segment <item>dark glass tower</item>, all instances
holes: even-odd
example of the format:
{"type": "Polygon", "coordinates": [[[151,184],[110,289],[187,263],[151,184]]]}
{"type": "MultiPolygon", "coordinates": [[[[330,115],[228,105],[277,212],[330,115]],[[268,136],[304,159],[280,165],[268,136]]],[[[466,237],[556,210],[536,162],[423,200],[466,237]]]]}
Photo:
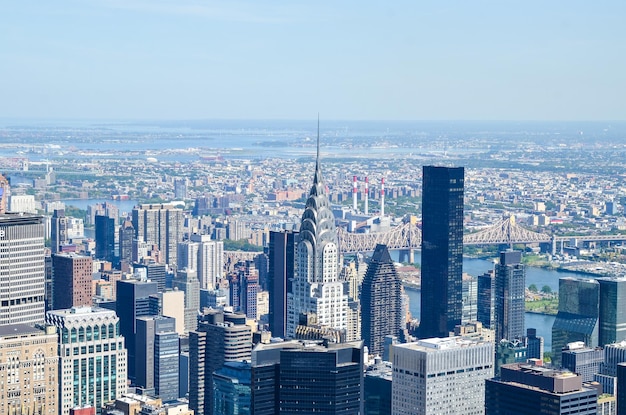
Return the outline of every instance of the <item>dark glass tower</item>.
{"type": "Polygon", "coordinates": [[[287,341],[269,344],[258,344],[252,353],[252,412],[256,415],[294,414],[346,415],[363,414],[363,379],[364,375],[363,364],[363,342],[333,343],[322,343],[314,344],[310,342],[287,341]]]}
{"type": "Polygon", "coordinates": [[[525,333],[525,267],[521,262],[521,252],[517,251],[500,252],[500,261],[495,268],[495,327],[496,343],[503,339],[511,340],[523,338],[525,333]]]}
{"type": "Polygon", "coordinates": [[[559,299],[558,312],[552,327],[552,341],[553,365],[560,365],[562,349],[570,342],[583,341],[587,347],[598,347],[599,333],[599,310],[600,286],[597,280],[578,278],[566,277],[559,279],[559,299]]]}
{"type": "Polygon", "coordinates": [[[464,195],[464,167],[455,168],[423,166],[422,225],[422,265],[420,338],[447,337],[457,324],[461,324],[462,310],[463,211],[464,195]]]}
{"type": "Polygon", "coordinates": [[[287,320],[287,293],[291,291],[289,280],[294,277],[295,257],[295,242],[297,234],[291,231],[286,231],[282,232],[270,231],[269,256],[269,270],[268,275],[269,279],[268,283],[269,289],[269,318],[270,330],[273,337],[285,337],[287,320]]]}
{"type": "Polygon", "coordinates": [[[626,308],[624,304],[626,300],[626,278],[620,278],[612,277],[610,278],[602,278],[598,279],[600,286],[599,334],[599,345],[602,346],[626,340],[626,308]]]}
{"type": "Polygon", "coordinates": [[[388,335],[399,336],[403,326],[402,300],[401,293],[401,282],[386,245],[378,244],[369,264],[362,284],[361,301],[362,316],[361,325],[362,337],[371,355],[383,355],[384,338],[388,335]]]}
{"type": "Polygon", "coordinates": [[[494,298],[495,284],[495,270],[490,270],[487,272],[478,276],[477,290],[478,292],[477,317],[478,321],[482,323],[485,328],[493,329],[495,325],[494,298]]]}
{"type": "Polygon", "coordinates": [[[114,263],[115,261],[115,228],[116,226],[115,219],[107,216],[95,215],[95,240],[96,244],[95,255],[96,259],[102,259],[114,263]]]}
{"type": "Polygon", "coordinates": [[[116,311],[120,321],[120,332],[125,339],[128,352],[128,375],[130,379],[135,380],[135,354],[137,326],[136,321],[137,317],[150,315],[150,310],[149,299],[150,295],[157,293],[157,286],[156,282],[152,282],[132,280],[120,280],[116,282],[117,301],[116,302],[116,311]]]}

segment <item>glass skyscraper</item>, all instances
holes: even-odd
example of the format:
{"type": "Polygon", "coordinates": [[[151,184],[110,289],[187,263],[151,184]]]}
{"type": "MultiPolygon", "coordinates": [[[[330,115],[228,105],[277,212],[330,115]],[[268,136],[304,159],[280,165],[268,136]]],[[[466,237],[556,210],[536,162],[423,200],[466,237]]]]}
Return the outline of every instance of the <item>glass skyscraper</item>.
{"type": "Polygon", "coordinates": [[[521,262],[521,252],[517,251],[500,252],[500,261],[495,268],[495,326],[496,342],[505,339],[509,340],[520,339],[525,335],[525,267],[521,262]]]}
{"type": "Polygon", "coordinates": [[[598,279],[600,286],[599,334],[599,345],[602,346],[626,340],[626,307],[624,307],[626,299],[626,278],[607,278],[598,279]]]}
{"type": "Polygon", "coordinates": [[[286,341],[268,344],[258,344],[252,353],[252,411],[255,415],[286,414],[308,414],[313,413],[322,415],[363,414],[363,379],[364,375],[363,348],[363,341],[340,343],[286,341]]]}
{"type": "Polygon", "coordinates": [[[270,231],[269,256],[269,294],[270,298],[269,307],[269,320],[270,330],[273,337],[285,337],[287,321],[287,293],[291,292],[289,280],[294,277],[295,269],[295,248],[297,236],[297,232],[289,231],[278,232],[274,231],[270,231]]]}
{"type": "Polygon", "coordinates": [[[599,315],[599,296],[600,288],[598,280],[567,277],[559,279],[559,309],[552,328],[552,343],[553,361],[554,365],[560,365],[562,349],[570,342],[581,341],[588,347],[598,347],[599,333],[598,321],[599,315]]]}
{"type": "Polygon", "coordinates": [[[447,337],[462,320],[462,285],[464,186],[464,168],[460,167],[455,168],[423,166],[422,225],[422,266],[420,324],[420,338],[447,337]]]}

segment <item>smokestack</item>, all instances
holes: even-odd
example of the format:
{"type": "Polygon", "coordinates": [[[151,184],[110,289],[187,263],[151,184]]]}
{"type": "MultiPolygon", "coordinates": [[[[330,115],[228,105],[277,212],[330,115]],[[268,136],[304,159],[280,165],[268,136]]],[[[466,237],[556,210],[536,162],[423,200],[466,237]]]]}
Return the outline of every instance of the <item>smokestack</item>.
{"type": "Polygon", "coordinates": [[[365,202],[364,211],[365,215],[368,215],[368,202],[369,192],[368,177],[365,177],[365,191],[364,198],[365,202]]]}
{"type": "Polygon", "coordinates": [[[384,199],[385,195],[384,176],[381,180],[381,190],[380,194],[381,198],[380,203],[381,207],[380,208],[380,217],[383,218],[384,216],[384,199]]]}
{"type": "Polygon", "coordinates": [[[352,192],[353,200],[353,209],[356,213],[357,209],[357,175],[353,176],[353,188],[352,192]]]}

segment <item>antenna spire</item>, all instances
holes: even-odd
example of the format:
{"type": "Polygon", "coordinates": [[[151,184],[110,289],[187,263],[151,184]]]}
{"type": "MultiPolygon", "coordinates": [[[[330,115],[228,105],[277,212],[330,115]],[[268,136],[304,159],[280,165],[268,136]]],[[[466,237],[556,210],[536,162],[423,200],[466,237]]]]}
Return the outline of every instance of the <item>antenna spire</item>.
{"type": "Polygon", "coordinates": [[[317,129],[317,146],[316,163],[319,167],[320,151],[320,135],[319,130],[320,132],[320,125],[319,114],[318,112],[317,129]]]}

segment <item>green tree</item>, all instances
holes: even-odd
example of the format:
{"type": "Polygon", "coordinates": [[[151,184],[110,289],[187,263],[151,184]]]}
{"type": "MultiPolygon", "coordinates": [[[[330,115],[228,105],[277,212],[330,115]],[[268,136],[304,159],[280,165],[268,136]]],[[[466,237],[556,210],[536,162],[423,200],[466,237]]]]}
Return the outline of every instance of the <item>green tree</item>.
{"type": "Polygon", "coordinates": [[[550,286],[546,285],[544,285],[541,290],[541,292],[547,294],[551,294],[552,292],[552,290],[550,286]]]}
{"type": "Polygon", "coordinates": [[[538,291],[538,289],[536,285],[535,284],[531,284],[528,288],[530,292],[537,293],[538,291]]]}

